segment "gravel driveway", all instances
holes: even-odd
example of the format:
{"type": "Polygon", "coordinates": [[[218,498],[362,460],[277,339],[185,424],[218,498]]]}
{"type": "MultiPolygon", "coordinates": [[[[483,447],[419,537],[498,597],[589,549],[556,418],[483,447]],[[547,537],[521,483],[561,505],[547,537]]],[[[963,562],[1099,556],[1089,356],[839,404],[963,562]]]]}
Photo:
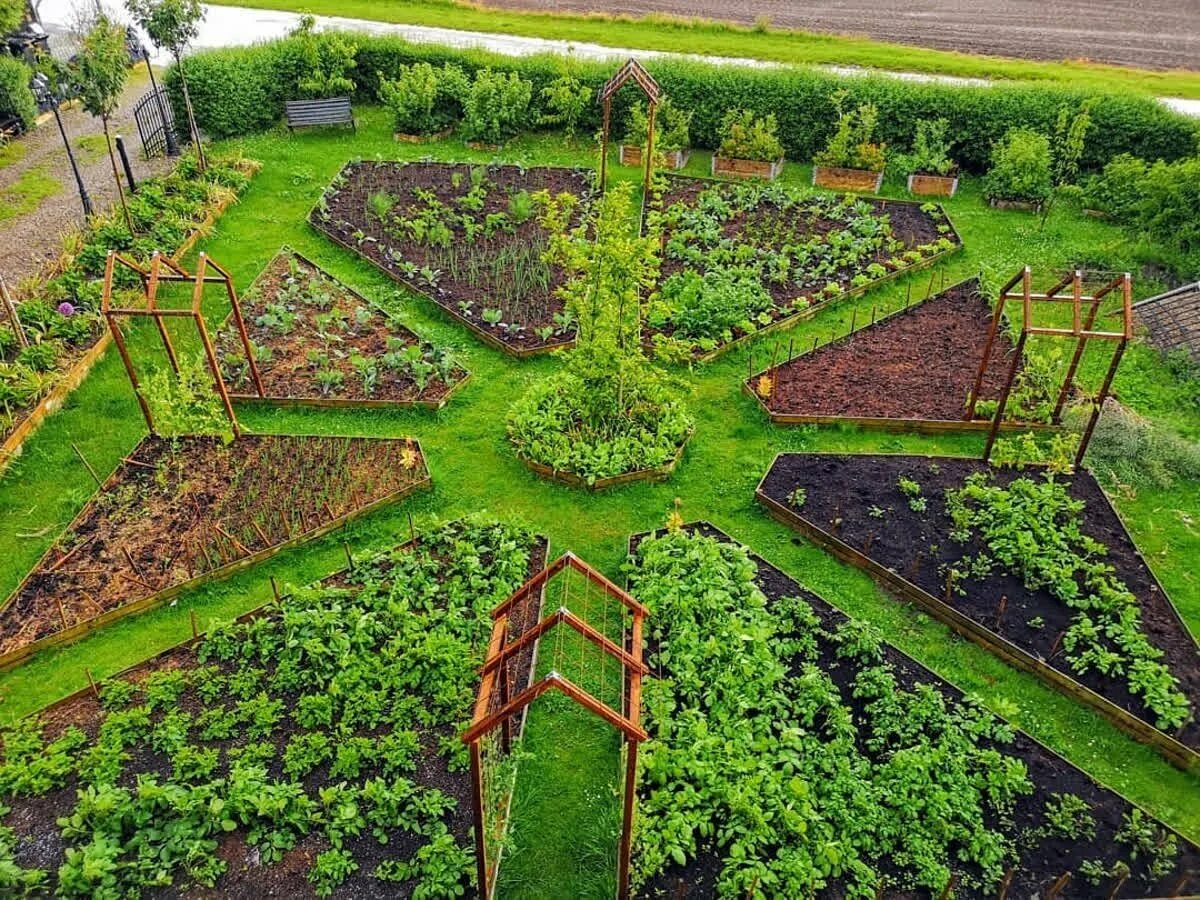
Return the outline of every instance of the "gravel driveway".
{"type": "Polygon", "coordinates": [[[772,25],[820,32],[859,35],[916,46],[1031,59],[1056,60],[1086,58],[1100,62],[1159,69],[1200,67],[1200,0],[958,0],[704,0],[485,0],[486,5],[504,8],[633,14],[662,13],[752,23],[764,16],[772,25]]]}

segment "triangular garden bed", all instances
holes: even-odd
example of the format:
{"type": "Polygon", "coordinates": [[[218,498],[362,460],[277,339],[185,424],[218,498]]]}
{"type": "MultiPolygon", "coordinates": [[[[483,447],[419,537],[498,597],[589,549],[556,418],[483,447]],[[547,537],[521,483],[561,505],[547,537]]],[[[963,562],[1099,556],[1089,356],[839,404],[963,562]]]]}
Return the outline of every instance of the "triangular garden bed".
{"type": "MultiPolygon", "coordinates": [[[[975,530],[956,536],[945,493],[962,487],[972,475],[1009,489],[1019,477],[1027,484],[1045,483],[1041,470],[997,470],[981,460],[892,455],[847,455],[780,453],[760,484],[756,496],[769,512],[847,562],[864,569],[893,592],[917,604],[962,634],[1014,665],[1038,675],[1051,686],[1092,707],[1139,740],[1150,744],[1183,768],[1200,764],[1200,657],[1195,640],[1132,541],[1112,505],[1090,472],[1056,477],[1072,499],[1083,502],[1082,512],[1075,519],[1082,534],[1106,548],[1105,554],[1091,557],[1106,562],[1135,599],[1140,621],[1136,628],[1162,654],[1161,660],[1190,705],[1191,718],[1181,726],[1158,727],[1160,716],[1147,705],[1145,692],[1133,690],[1128,659],[1119,672],[1104,676],[1095,663],[1082,672],[1078,663],[1090,647],[1110,648],[1109,639],[1079,641],[1073,650],[1063,644],[1069,630],[1084,616],[1045,587],[1027,588],[1026,580],[994,564],[989,572],[977,572],[969,563],[984,553],[995,556],[975,530]],[[951,570],[972,572],[963,578],[951,570]]],[[[1045,534],[1036,538],[1022,528],[1010,541],[1047,546],[1045,534]]]]}
{"type": "Polygon", "coordinates": [[[431,482],[419,444],[408,439],[308,436],[243,435],[228,444],[213,437],[145,438],[105,482],[0,610],[0,668],[16,664],[38,649],[74,639],[115,619],[157,606],[182,591],[241,569],[288,547],[317,537],[354,517],[400,499],[431,482]]]}
{"type": "Polygon", "coordinates": [[[240,299],[241,314],[254,351],[254,365],[263,390],[261,397],[238,331],[236,317],[231,313],[218,333],[216,342],[224,377],[231,387],[233,399],[281,404],[374,407],[407,406],[441,407],[469,375],[447,351],[424,341],[357,292],[343,285],[300,254],[285,247],[274,257],[240,299]]]}

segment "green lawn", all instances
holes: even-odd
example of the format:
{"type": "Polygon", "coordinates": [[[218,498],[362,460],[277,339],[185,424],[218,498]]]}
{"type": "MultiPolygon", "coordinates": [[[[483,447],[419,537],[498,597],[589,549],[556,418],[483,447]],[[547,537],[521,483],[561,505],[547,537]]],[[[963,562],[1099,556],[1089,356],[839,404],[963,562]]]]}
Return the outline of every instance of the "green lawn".
{"type": "Polygon", "coordinates": [[[616,47],[751,58],[791,64],[835,65],[980,78],[1057,82],[1108,91],[1123,88],[1153,95],[1200,98],[1200,73],[1189,71],[1153,71],[1075,60],[1040,62],[919,48],[865,38],[756,27],[663,16],[634,17],[501,10],[453,0],[213,0],[217,4],[243,6],[382,21],[590,43],[616,47]]]}
{"type": "Polygon", "coordinates": [[[44,166],[35,166],[25,171],[9,186],[0,190],[0,223],[26,214],[36,209],[45,199],[62,191],[62,183],[47,172],[44,166]]]}
{"type": "MultiPolygon", "coordinates": [[[[791,450],[973,454],[981,450],[982,438],[899,436],[840,429],[773,429],[738,388],[754,354],[763,363],[775,339],[766,338],[701,369],[676,373],[698,426],[682,464],[670,482],[591,495],[540,481],[518,463],[505,441],[504,416],[516,396],[559,364],[551,358],[520,363],[484,346],[426,302],[405,294],[374,268],[326,241],[303,221],[325,184],[349,158],[489,159],[453,140],[419,147],[394,143],[380,110],[363,108],[357,135],[337,130],[290,136],[281,130],[230,144],[265,164],[240,203],[227,213],[201,247],[232,272],[242,290],[285,242],[402,317],[418,334],[457,348],[474,378],[441,412],[245,410],[242,423],[258,431],[416,436],[423,443],[435,484],[433,491],[368,517],[320,543],[289,552],[226,582],[183,596],[176,605],[132,618],[0,676],[0,718],[18,717],[86,684],[85,667],[102,678],[188,636],[190,609],[204,622],[255,607],[269,598],[268,575],[290,583],[305,583],[342,565],[344,538],[357,552],[406,540],[410,511],[420,527],[478,510],[525,523],[550,537],[553,555],[568,548],[617,579],[628,534],[660,525],[677,497],[687,519],[709,519],[849,613],[877,624],[890,641],[1195,840],[1200,839],[1200,778],[1181,773],[1089,712],[879,591],[864,575],[839,563],[766,517],[753,501],[753,488],[776,453],[791,450]]],[[[615,855],[617,742],[612,731],[559,702],[533,707],[514,810],[513,834],[502,870],[503,897],[604,896],[615,855]]],[[[103,477],[145,432],[117,355],[110,353],[60,412],[47,422],[0,485],[0,591],[9,592],[89,496],[93,483],[69,446],[74,441],[103,477]]],[[[1128,258],[1127,240],[1119,230],[1060,204],[1043,232],[1030,214],[990,211],[980,202],[977,182],[967,179],[963,192],[947,205],[967,248],[944,265],[947,284],[985,268],[1006,274],[1024,262],[1043,270],[1080,262],[1128,258]]],[[[1200,630],[1200,589],[1189,561],[1200,558],[1200,488],[1194,484],[1118,500],[1121,511],[1192,628],[1200,630]]],[[[1197,438],[1200,415],[1154,354],[1139,345],[1128,354],[1116,388],[1130,405],[1197,438]]],[[[529,164],[590,164],[595,156],[584,144],[567,145],[555,137],[529,137],[505,147],[502,159],[529,164]]],[[[858,317],[902,303],[908,288],[922,297],[931,280],[928,271],[897,282],[857,300],[858,317]]],[[[848,327],[852,304],[824,312],[793,330],[798,344],[848,327]]],[[[789,163],[786,178],[807,184],[808,168],[789,163]]],[[[215,319],[226,312],[213,290],[207,310],[215,319]]],[[[704,172],[708,157],[696,153],[690,170],[704,172]]],[[[1089,354],[1085,367],[1094,375],[1104,360],[1089,354]]],[[[637,179],[637,170],[617,168],[616,177],[637,179]]]]}

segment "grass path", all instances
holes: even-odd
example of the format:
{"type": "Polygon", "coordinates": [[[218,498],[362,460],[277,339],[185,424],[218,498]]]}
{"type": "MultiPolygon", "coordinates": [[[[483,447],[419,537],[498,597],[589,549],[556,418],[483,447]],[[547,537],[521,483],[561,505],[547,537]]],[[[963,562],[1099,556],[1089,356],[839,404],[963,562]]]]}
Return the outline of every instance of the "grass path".
{"type": "MultiPolygon", "coordinates": [[[[129,619],[0,677],[0,719],[23,715],[86,684],[85,666],[102,678],[188,636],[188,610],[195,610],[202,623],[253,608],[269,599],[268,575],[289,583],[306,583],[342,565],[344,538],[356,549],[387,547],[406,538],[410,510],[420,527],[478,510],[530,525],[550,537],[553,555],[569,548],[617,579],[628,534],[660,525],[677,496],[685,518],[707,518],[849,613],[872,621],[893,643],[1195,840],[1200,840],[1200,779],[1179,772],[1096,716],[879,591],[863,574],[846,567],[766,517],[753,501],[753,488],[776,453],[788,450],[895,451],[970,454],[980,450],[980,437],[889,436],[846,429],[772,429],[738,387],[753,349],[761,362],[772,343],[769,338],[694,372],[677,372],[698,429],[673,480],[594,496],[537,480],[515,460],[504,435],[504,418],[514,398],[558,364],[550,359],[519,363],[480,344],[430,305],[399,291],[386,277],[309,229],[303,219],[329,179],[350,158],[487,159],[454,141],[420,147],[394,144],[379,110],[363,108],[358,136],[339,131],[255,136],[236,145],[265,164],[240,204],[227,213],[203,247],[245,286],[285,242],[374,300],[396,311],[417,333],[458,349],[474,378],[440,413],[316,410],[242,412],[243,425],[264,432],[411,435],[421,439],[435,481],[434,491],[371,516],[323,542],[286,553],[229,581],[186,595],[174,606],[129,619]]],[[[608,728],[550,703],[531,710],[525,760],[514,804],[514,832],[502,871],[502,897],[601,897],[614,859],[616,742],[608,728]]],[[[145,430],[117,357],[110,354],[60,413],[49,420],[0,484],[0,591],[9,592],[89,496],[93,484],[69,447],[74,440],[103,477],[141,437],[145,430]]],[[[1042,233],[1031,215],[990,211],[980,203],[975,181],[948,205],[968,249],[947,264],[947,282],[987,268],[1006,273],[1022,261],[1044,269],[1126,250],[1119,230],[1061,207],[1042,233]]],[[[1188,560],[1200,559],[1200,530],[1192,517],[1200,507],[1196,484],[1169,492],[1144,492],[1119,504],[1147,557],[1194,629],[1200,629],[1200,583],[1188,560]]],[[[1116,387],[1126,402],[1194,437],[1200,436],[1200,417],[1152,353],[1139,346],[1130,351],[1116,387]]],[[[552,138],[525,138],[504,149],[505,161],[588,165],[590,152],[552,138]]],[[[906,289],[923,296],[931,276],[924,272],[858,300],[858,317],[903,302],[906,289]]],[[[793,331],[798,343],[848,327],[852,306],[822,312],[793,331]]],[[[788,179],[806,183],[807,168],[788,164],[788,179]]],[[[1089,355],[1084,366],[1094,371],[1104,360],[1089,355]]],[[[224,315],[213,291],[209,314],[224,315]]],[[[698,154],[691,167],[701,173],[708,159],[698,154]]],[[[614,169],[616,177],[637,178],[632,169],[614,169]]]]}

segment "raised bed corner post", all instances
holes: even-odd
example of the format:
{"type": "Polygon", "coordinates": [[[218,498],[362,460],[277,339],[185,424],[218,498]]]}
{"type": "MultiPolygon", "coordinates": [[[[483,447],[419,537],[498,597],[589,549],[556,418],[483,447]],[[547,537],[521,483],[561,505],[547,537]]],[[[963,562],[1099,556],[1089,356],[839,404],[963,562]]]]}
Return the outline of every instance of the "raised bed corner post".
{"type": "Polygon", "coordinates": [[[604,195],[606,189],[607,173],[607,159],[611,122],[611,97],[602,97],[603,113],[600,171],[599,192],[604,195]]]}

